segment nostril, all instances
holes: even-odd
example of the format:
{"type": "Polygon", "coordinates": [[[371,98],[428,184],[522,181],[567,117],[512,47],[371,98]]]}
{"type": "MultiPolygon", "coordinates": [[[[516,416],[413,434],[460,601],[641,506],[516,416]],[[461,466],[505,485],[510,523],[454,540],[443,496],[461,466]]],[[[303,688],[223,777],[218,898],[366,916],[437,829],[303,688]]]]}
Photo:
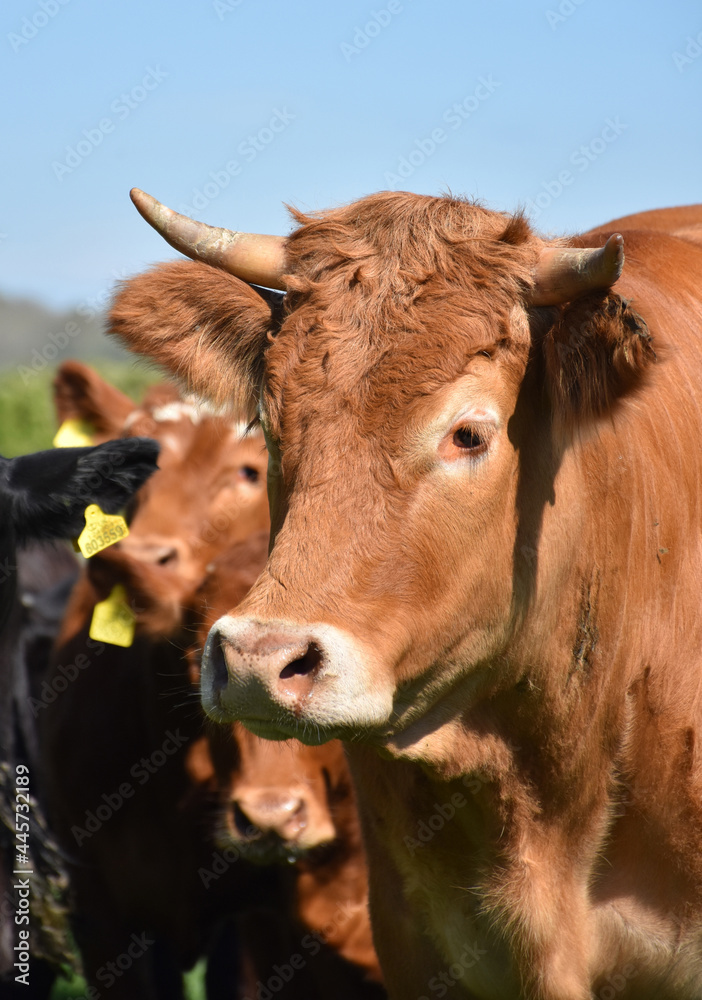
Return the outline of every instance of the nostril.
{"type": "Polygon", "coordinates": [[[213,635],[209,647],[209,672],[211,679],[211,684],[214,692],[218,693],[227,688],[229,680],[229,675],[226,661],[224,651],[222,647],[221,638],[217,635],[213,635]]]}
{"type": "Polygon", "coordinates": [[[241,808],[237,801],[234,801],[232,808],[234,826],[238,834],[243,838],[250,840],[256,839],[261,836],[261,832],[260,828],[253,824],[247,815],[241,808]]]}
{"type": "Polygon", "coordinates": [[[296,676],[305,676],[317,671],[322,662],[322,653],[318,646],[314,643],[310,643],[304,655],[288,663],[282,670],[280,674],[280,679],[283,680],[296,676]]]}
{"type": "Polygon", "coordinates": [[[302,710],[303,703],[311,696],[317,676],[323,663],[323,652],[316,643],[309,643],[304,654],[285,665],[280,672],[278,683],[279,691],[286,701],[292,700],[295,714],[299,714],[302,710]]]}
{"type": "Polygon", "coordinates": [[[168,565],[177,561],[178,553],[176,547],[171,547],[173,548],[163,549],[157,554],[156,561],[157,565],[163,566],[168,565]]]}

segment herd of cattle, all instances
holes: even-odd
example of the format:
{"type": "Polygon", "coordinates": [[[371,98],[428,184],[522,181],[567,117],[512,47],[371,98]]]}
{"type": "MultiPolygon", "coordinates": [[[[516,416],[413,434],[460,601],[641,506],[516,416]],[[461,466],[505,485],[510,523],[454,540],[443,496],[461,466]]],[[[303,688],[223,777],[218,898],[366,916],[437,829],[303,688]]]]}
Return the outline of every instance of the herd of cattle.
{"type": "Polygon", "coordinates": [[[702,995],[702,605],[702,206],[641,213],[568,240],[544,241],[522,219],[453,199],[388,192],[305,218],[287,240],[218,230],[187,220],[135,190],[136,208],[170,243],[195,261],[164,264],[123,284],[112,307],[110,329],[131,349],[156,361],[198,398],[163,383],[137,405],[83,364],[65,361],[53,382],[58,424],[88,429],[93,443],[0,462],[0,748],[0,966],[6,995],[48,997],[72,930],[92,998],[182,998],[184,972],[205,956],[208,998],[300,1000],[391,997],[395,1000],[698,1000],[702,995]],[[79,564],[46,540],[79,536],[90,503],[111,514],[125,507],[130,533],[79,564]],[[31,865],[28,921],[14,920],[20,909],[21,863],[31,865]],[[122,628],[106,639],[97,624],[106,613],[122,628]],[[28,948],[30,992],[21,973],[28,948]]]}

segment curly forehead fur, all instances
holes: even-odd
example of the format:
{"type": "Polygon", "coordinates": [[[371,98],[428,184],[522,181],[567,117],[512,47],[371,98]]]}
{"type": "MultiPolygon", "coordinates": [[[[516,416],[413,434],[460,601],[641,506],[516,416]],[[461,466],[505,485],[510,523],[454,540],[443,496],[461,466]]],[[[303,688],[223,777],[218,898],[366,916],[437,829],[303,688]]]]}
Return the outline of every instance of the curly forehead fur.
{"type": "Polygon", "coordinates": [[[424,372],[427,389],[456,375],[470,356],[482,350],[493,352],[497,346],[525,352],[526,333],[515,343],[509,320],[515,304],[522,298],[539,245],[524,217],[491,212],[469,201],[404,193],[381,192],[344,207],[308,215],[292,212],[301,226],[287,240],[287,316],[279,335],[266,354],[267,379],[272,394],[279,400],[299,362],[314,361],[314,382],[340,381],[357,391],[362,382],[365,396],[386,384],[393,371],[402,376],[392,394],[418,391],[411,374],[424,372]]]}

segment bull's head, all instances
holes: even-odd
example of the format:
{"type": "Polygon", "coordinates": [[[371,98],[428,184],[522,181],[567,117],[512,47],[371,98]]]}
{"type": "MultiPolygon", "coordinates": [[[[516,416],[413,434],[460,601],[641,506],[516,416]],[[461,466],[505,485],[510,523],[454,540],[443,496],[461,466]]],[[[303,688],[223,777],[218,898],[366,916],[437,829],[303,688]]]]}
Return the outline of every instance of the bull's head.
{"type": "Polygon", "coordinates": [[[481,692],[510,676],[516,684],[535,648],[506,657],[518,634],[526,634],[530,607],[550,601],[539,585],[544,531],[567,562],[568,537],[577,536],[580,498],[568,496],[566,522],[550,519],[556,477],[574,439],[638,387],[653,355],[644,323],[611,288],[623,266],[622,238],[615,235],[595,249],[541,240],[521,216],[510,217],[463,201],[384,192],[331,212],[297,219],[302,224],[286,241],[208,229],[178,216],[137,192],[137,206],[170,242],[201,263],[171,263],[125,284],[112,311],[112,330],[132,348],[188,379],[195,390],[214,398],[238,398],[261,423],[268,447],[273,542],[267,566],[243,604],[212,627],[204,660],[201,699],[215,720],[239,719],[255,734],[318,743],[340,735],[410,745],[446,722],[481,692]],[[247,282],[286,289],[285,304],[247,282]]]}

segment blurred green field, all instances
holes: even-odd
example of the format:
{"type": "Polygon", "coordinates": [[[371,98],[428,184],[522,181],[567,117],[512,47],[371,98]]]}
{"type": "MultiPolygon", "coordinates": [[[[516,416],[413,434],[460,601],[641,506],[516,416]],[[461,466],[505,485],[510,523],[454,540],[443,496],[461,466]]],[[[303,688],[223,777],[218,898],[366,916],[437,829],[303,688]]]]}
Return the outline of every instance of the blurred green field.
{"type": "MultiPolygon", "coordinates": [[[[16,368],[0,369],[0,456],[9,457],[51,447],[57,424],[52,402],[52,381],[55,369],[48,369],[23,377],[16,368]]],[[[137,401],[141,399],[146,388],[161,380],[158,373],[143,367],[137,362],[123,362],[100,359],[90,363],[102,376],[137,401]]]]}

